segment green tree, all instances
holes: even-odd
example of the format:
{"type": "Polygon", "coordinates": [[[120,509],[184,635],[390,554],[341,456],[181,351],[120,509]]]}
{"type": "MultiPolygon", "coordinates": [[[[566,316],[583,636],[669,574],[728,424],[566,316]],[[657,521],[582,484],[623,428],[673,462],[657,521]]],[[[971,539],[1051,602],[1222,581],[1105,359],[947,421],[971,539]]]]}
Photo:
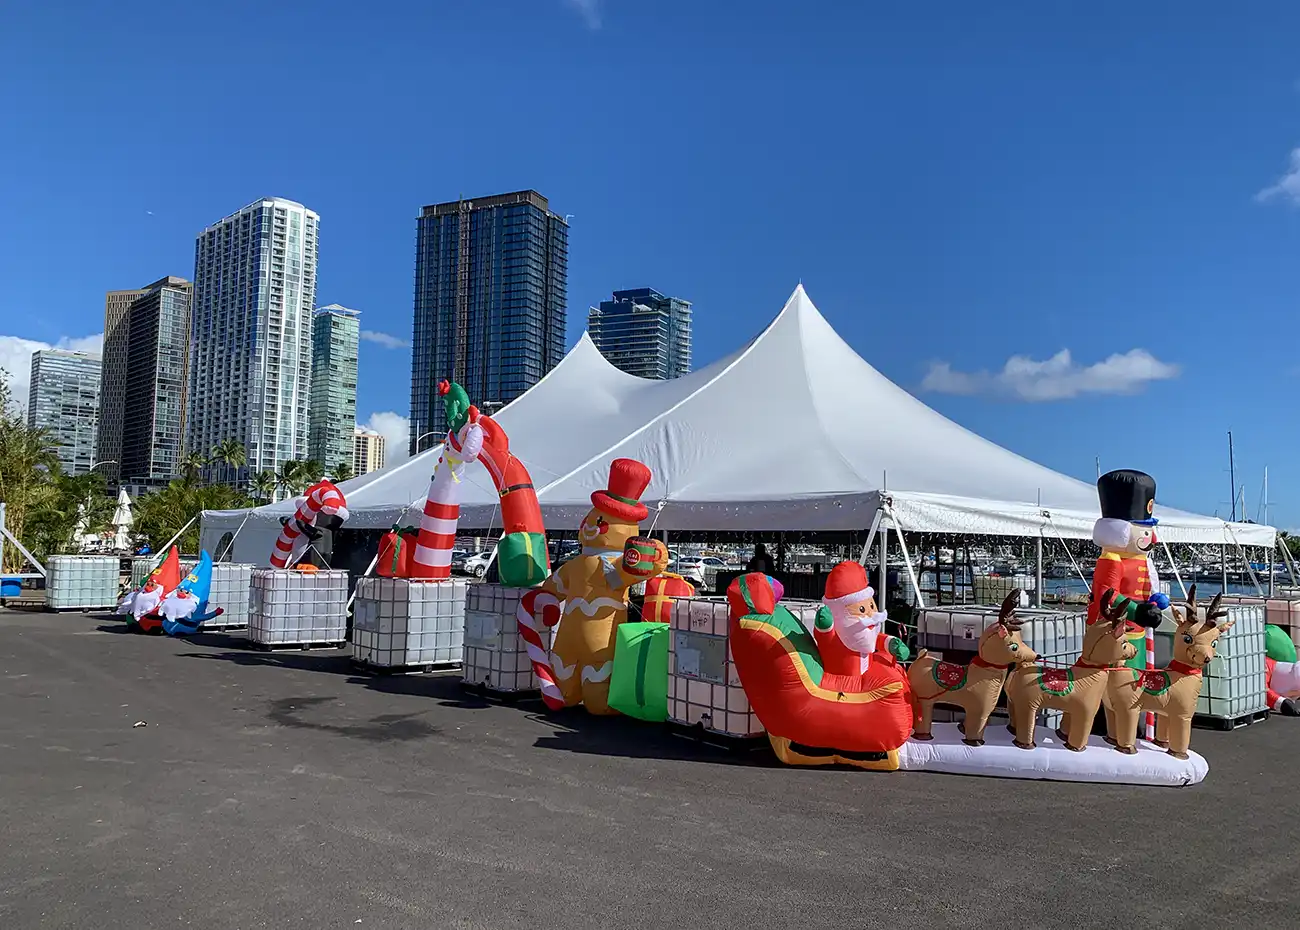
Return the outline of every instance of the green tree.
{"type": "MultiPolygon", "coordinates": [[[[56,481],[60,474],[60,464],[53,450],[51,438],[44,430],[31,428],[12,402],[7,372],[0,368],[0,500],[6,503],[6,528],[27,545],[29,517],[48,506],[51,498],[56,492],[56,481]]],[[[20,571],[26,559],[7,542],[0,542],[0,566],[7,571],[20,571]]]]}
{"type": "MultiPolygon", "coordinates": [[[[254,501],[228,485],[196,485],[181,479],[171,481],[167,486],[145,494],[138,499],[135,506],[133,532],[146,540],[152,548],[157,549],[163,545],[193,518],[199,516],[203,510],[230,510],[248,508],[254,501]]],[[[197,553],[199,541],[199,520],[195,521],[176,542],[184,553],[197,553]]]]}
{"type": "Polygon", "coordinates": [[[190,452],[182,457],[178,465],[183,480],[190,485],[198,484],[206,467],[210,464],[210,459],[197,452],[190,452]]]}
{"type": "Polygon", "coordinates": [[[345,481],[354,477],[353,468],[350,462],[343,461],[337,464],[333,472],[333,480],[337,482],[345,481]]]}
{"type": "Polygon", "coordinates": [[[37,557],[42,559],[52,554],[78,552],[80,535],[96,535],[110,530],[112,517],[115,511],[115,499],[107,494],[104,476],[95,471],[85,475],[75,476],[59,474],[54,477],[40,503],[30,514],[27,537],[24,541],[37,557]]]}
{"type": "Polygon", "coordinates": [[[232,484],[239,471],[247,462],[247,453],[243,444],[235,439],[225,439],[218,443],[211,449],[209,463],[221,466],[222,479],[232,484]]]}
{"type": "Polygon", "coordinates": [[[276,472],[265,470],[255,474],[250,478],[249,485],[254,499],[261,503],[271,502],[278,485],[276,472]]]}

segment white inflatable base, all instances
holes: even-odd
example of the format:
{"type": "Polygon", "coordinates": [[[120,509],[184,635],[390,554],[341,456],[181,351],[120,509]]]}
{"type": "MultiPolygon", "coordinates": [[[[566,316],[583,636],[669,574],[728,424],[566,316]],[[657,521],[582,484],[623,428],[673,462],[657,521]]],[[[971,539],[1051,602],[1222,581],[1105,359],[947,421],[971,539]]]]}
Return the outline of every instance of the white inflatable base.
{"type": "Polygon", "coordinates": [[[1201,755],[1190,751],[1186,760],[1179,760],[1145,740],[1139,740],[1136,754],[1123,754],[1107,744],[1098,736],[1091,736],[1087,748],[1080,753],[1067,749],[1051,729],[1040,727],[1035,732],[1036,749],[1026,751],[1016,746],[1003,721],[995,717],[985,729],[985,745],[977,747],[965,746],[955,723],[937,723],[932,726],[933,741],[908,740],[900,749],[900,770],[1010,778],[1178,787],[1200,783],[1208,774],[1208,763],[1201,755]]]}

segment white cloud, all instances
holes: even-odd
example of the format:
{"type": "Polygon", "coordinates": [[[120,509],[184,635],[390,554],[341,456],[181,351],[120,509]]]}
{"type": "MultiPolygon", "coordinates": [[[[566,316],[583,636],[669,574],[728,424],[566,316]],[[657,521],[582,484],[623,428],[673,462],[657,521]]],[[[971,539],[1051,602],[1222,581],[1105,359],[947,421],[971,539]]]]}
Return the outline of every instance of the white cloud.
{"type": "Polygon", "coordinates": [[[602,0],[565,0],[566,4],[580,14],[589,29],[593,30],[600,30],[602,23],[602,0]]]}
{"type": "Polygon", "coordinates": [[[26,410],[30,381],[31,357],[37,351],[53,348],[65,349],[73,351],[100,353],[102,349],[103,333],[84,337],[62,337],[55,345],[15,336],[0,335],[0,369],[4,369],[14,402],[18,408],[26,410]]]}
{"type": "Polygon", "coordinates": [[[1289,169],[1279,178],[1276,183],[1258,192],[1254,199],[1259,202],[1267,202],[1280,199],[1288,201],[1295,205],[1300,205],[1300,148],[1293,148],[1289,156],[1289,169]]]}
{"type": "Polygon", "coordinates": [[[386,348],[392,349],[409,348],[411,343],[399,338],[382,332],[366,330],[362,330],[358,335],[361,340],[375,343],[386,348]]]}
{"type": "Polygon", "coordinates": [[[372,430],[379,433],[385,437],[385,464],[389,465],[407,458],[410,438],[409,431],[409,418],[392,411],[372,413],[367,423],[359,424],[361,428],[372,430]]]}
{"type": "Polygon", "coordinates": [[[1135,394],[1152,381],[1176,378],[1180,372],[1179,366],[1160,361],[1143,349],[1134,349],[1122,354],[1115,354],[1100,362],[1087,366],[1076,364],[1067,348],[1041,362],[1025,356],[1012,356],[998,372],[983,370],[968,373],[954,370],[948,362],[933,362],[921,384],[923,390],[947,394],[1008,396],[1020,400],[1034,402],[1068,399],[1085,394],[1135,394]]]}

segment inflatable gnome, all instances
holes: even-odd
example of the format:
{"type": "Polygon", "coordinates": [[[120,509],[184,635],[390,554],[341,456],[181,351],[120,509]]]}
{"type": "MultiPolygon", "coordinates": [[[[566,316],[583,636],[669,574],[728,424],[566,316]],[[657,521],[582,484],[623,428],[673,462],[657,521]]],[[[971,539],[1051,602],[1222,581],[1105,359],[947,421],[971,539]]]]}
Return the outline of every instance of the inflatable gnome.
{"type": "Polygon", "coordinates": [[[639,499],[651,481],[651,471],[643,464],[630,458],[612,461],[607,489],[591,494],[592,507],[578,528],[582,551],[521,600],[519,611],[520,632],[529,647],[529,654],[540,682],[544,702],[551,710],[583,703],[589,713],[601,715],[616,713],[609,705],[608,698],[618,626],[626,620],[629,588],[662,574],[669,557],[662,541],[639,537],[639,523],[648,516],[648,509],[639,499]],[[540,651],[537,623],[553,626],[559,622],[548,663],[540,651]]]}
{"type": "Polygon", "coordinates": [[[842,765],[892,771],[900,767],[899,750],[912,730],[913,712],[909,683],[896,658],[906,655],[906,647],[880,632],[883,615],[876,612],[873,594],[856,572],[840,564],[836,587],[828,585],[830,625],[820,610],[813,636],[790,610],[778,603],[782,592],[773,578],[755,572],[740,576],[727,589],[730,647],[735,667],[753,711],[767,731],[776,756],[787,765],[842,765]]]}
{"type": "Polygon", "coordinates": [[[166,596],[176,589],[181,580],[178,550],[174,545],[162,563],[153,569],[140,588],[125,595],[117,609],[117,613],[128,615],[128,622],[142,632],[156,632],[161,629],[161,621],[156,612],[166,596]]]}
{"type": "Polygon", "coordinates": [[[1297,649],[1290,636],[1281,628],[1271,624],[1266,627],[1265,645],[1266,649],[1266,699],[1271,710],[1286,716],[1300,716],[1300,665],[1297,661],[1297,649]]]}
{"type": "Polygon", "coordinates": [[[1130,600],[1127,608],[1128,640],[1135,648],[1135,656],[1125,664],[1136,669],[1147,669],[1146,629],[1160,626],[1163,610],[1169,607],[1169,598],[1158,591],[1158,578],[1149,554],[1157,543],[1155,528],[1158,522],[1153,515],[1156,485],[1152,477],[1138,470],[1116,470],[1103,475],[1097,482],[1102,516],[1094,525],[1093,542],[1103,549],[1095,565],[1086,622],[1091,625],[1101,617],[1101,599],[1108,589],[1130,600]]]}
{"type": "Polygon", "coordinates": [[[211,587],[213,568],[212,560],[207,550],[202,550],[199,561],[176,589],[165,597],[158,610],[162,618],[162,629],[169,636],[180,636],[191,635],[198,632],[202,624],[224,613],[222,607],[209,611],[208,603],[211,587]]]}

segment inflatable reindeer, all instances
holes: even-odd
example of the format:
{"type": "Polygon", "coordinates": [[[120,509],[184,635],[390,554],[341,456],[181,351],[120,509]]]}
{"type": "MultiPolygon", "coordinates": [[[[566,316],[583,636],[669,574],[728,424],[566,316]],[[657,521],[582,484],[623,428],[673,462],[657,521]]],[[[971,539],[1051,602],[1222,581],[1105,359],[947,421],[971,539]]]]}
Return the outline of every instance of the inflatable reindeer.
{"type": "Polygon", "coordinates": [[[1034,730],[1037,714],[1043,707],[1063,711],[1064,744],[1070,750],[1083,751],[1108,684],[1110,671],[1135,656],[1135,647],[1126,638],[1128,598],[1116,597],[1112,588],[1102,593],[1099,618],[1087,627],[1081,656],[1070,669],[1050,668],[1031,663],[1019,664],[1006,684],[1007,699],[1016,745],[1023,749],[1035,749],[1034,730]]]}
{"type": "Polygon", "coordinates": [[[1156,714],[1156,744],[1178,759],[1186,759],[1191,735],[1191,727],[1202,685],[1202,672],[1214,657],[1216,641],[1236,622],[1216,623],[1229,612],[1220,607],[1222,595],[1216,594],[1202,620],[1195,601],[1196,585],[1188,593],[1185,610],[1178,622],[1173,641],[1173,660],[1166,668],[1141,671],[1126,667],[1110,671],[1109,685],[1104,696],[1107,724],[1107,741],[1126,754],[1136,753],[1137,727],[1144,711],[1156,714]]]}
{"type": "Polygon", "coordinates": [[[909,668],[907,677],[912,690],[916,712],[913,739],[930,740],[934,705],[943,704],[961,707],[966,712],[962,729],[965,744],[976,747],[984,744],[984,730],[1002,692],[1009,671],[1015,664],[1035,662],[1039,656],[1023,641],[1021,630],[1022,623],[1014,614],[1021,595],[1020,589],[1015,589],[1004,599],[997,621],[984,631],[978,643],[978,653],[968,666],[941,661],[923,650],[909,668]]]}

